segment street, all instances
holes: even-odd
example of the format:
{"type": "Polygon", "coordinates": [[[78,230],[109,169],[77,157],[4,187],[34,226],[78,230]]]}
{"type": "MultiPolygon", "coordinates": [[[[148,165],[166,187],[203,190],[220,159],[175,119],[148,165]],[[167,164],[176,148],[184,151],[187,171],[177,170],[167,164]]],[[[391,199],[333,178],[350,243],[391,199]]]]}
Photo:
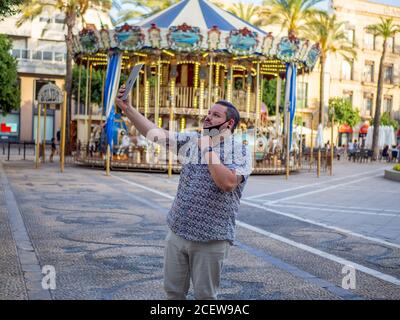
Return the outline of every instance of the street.
{"type": "MultiPolygon", "coordinates": [[[[58,163],[46,164],[36,171],[31,161],[15,160],[1,163],[0,246],[0,299],[165,299],[162,282],[163,253],[164,241],[167,231],[165,219],[177,189],[179,174],[170,178],[165,174],[113,171],[108,178],[103,171],[68,165],[63,175],[59,171],[58,163]],[[43,269],[47,265],[55,270],[55,289],[43,288],[43,269]]],[[[319,179],[313,173],[305,172],[294,174],[287,181],[284,176],[251,176],[245,191],[237,220],[236,241],[224,266],[219,299],[400,299],[400,209],[398,205],[400,184],[383,179],[383,169],[392,166],[385,163],[354,164],[343,161],[335,164],[333,177],[324,172],[319,179]]]]}

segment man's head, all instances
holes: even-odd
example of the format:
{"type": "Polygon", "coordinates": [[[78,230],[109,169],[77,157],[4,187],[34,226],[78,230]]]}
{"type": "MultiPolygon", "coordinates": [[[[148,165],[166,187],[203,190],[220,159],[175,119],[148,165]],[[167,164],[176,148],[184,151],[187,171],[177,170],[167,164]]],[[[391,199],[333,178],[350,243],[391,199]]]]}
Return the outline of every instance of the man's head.
{"type": "Polygon", "coordinates": [[[240,115],[238,111],[234,105],[224,100],[219,100],[209,109],[207,117],[206,117],[203,125],[203,129],[214,130],[218,130],[221,132],[227,129],[233,133],[238,124],[240,120],[240,115]]]}

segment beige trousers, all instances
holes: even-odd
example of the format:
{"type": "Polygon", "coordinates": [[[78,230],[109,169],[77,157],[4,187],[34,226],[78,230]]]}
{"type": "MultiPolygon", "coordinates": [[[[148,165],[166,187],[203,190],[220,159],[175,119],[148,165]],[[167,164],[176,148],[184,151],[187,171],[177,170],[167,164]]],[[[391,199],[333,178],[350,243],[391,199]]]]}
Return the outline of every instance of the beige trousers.
{"type": "Polygon", "coordinates": [[[165,254],[164,259],[164,288],[168,300],[185,300],[190,286],[190,279],[192,280],[195,299],[200,300],[213,300],[217,299],[217,291],[220,285],[220,278],[224,259],[228,256],[230,245],[228,241],[222,241],[218,240],[206,242],[189,241],[177,235],[169,230],[166,240],[165,254]]]}

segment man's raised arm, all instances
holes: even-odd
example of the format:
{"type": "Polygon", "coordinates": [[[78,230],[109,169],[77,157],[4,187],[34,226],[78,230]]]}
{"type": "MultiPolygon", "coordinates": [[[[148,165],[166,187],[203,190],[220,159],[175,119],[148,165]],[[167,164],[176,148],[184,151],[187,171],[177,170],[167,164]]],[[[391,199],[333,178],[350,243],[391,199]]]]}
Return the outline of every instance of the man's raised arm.
{"type": "Polygon", "coordinates": [[[152,141],[160,143],[164,141],[168,138],[169,133],[167,130],[157,127],[157,125],[149,120],[125,101],[121,100],[122,97],[125,91],[125,86],[122,86],[119,90],[116,100],[116,104],[119,106],[139,132],[145,137],[152,141]]]}

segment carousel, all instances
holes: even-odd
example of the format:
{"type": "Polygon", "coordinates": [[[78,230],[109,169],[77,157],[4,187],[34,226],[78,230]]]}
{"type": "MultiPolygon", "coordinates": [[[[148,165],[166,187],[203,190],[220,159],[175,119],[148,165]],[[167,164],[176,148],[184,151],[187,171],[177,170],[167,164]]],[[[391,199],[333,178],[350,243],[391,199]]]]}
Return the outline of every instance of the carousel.
{"type": "Polygon", "coordinates": [[[116,108],[114,102],[117,91],[135,64],[145,64],[128,99],[131,105],[161,128],[181,132],[199,130],[210,106],[217,100],[224,99],[234,104],[240,112],[241,121],[236,134],[246,135],[245,142],[253,149],[254,173],[273,174],[298,169],[299,139],[293,127],[296,105],[296,76],[312,70],[320,55],[319,45],[310,43],[307,39],[299,39],[292,35],[279,38],[246,22],[205,0],[185,0],[134,25],[125,24],[112,30],[106,29],[97,30],[89,25],[74,36],[74,61],[79,67],[79,87],[85,85],[85,104],[74,109],[72,120],[71,140],[75,151],[74,158],[78,164],[119,169],[179,172],[180,166],[176,156],[163,152],[161,147],[146,140],[116,108]],[[277,79],[276,116],[268,116],[268,108],[262,100],[263,87],[272,79],[277,79]],[[103,70],[102,101],[98,107],[90,103],[91,75],[93,70],[103,70]],[[87,72],[86,83],[81,83],[81,72],[87,72]],[[281,94],[285,97],[285,105],[280,109],[281,94]]]}

